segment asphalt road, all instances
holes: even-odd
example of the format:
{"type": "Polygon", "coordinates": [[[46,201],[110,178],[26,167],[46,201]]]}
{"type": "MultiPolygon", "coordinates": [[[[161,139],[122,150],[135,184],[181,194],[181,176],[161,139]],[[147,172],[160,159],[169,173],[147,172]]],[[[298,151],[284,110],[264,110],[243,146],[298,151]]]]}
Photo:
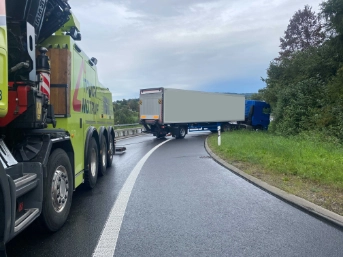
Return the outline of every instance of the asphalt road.
{"type": "MultiPolygon", "coordinates": [[[[112,248],[116,256],[326,256],[343,256],[343,232],[336,228],[301,211],[243,180],[212,160],[204,149],[204,141],[207,134],[201,133],[191,133],[182,140],[170,140],[155,150],[147,160],[139,172],[128,202],[117,242],[112,248]]],[[[92,256],[111,210],[127,178],[143,156],[162,141],[147,135],[124,140],[117,143],[127,147],[127,153],[114,157],[114,166],[106,176],[99,179],[96,188],[90,192],[80,187],[74,194],[71,212],[67,222],[61,230],[53,234],[41,234],[33,225],[7,245],[8,256],[92,256]]]]}

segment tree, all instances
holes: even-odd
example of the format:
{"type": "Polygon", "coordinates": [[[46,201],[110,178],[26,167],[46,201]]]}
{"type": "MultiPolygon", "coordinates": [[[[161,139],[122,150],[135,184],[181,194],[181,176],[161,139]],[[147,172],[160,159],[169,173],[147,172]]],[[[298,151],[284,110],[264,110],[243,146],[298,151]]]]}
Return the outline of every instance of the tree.
{"type": "Polygon", "coordinates": [[[326,1],[321,4],[321,9],[323,17],[325,18],[327,23],[326,24],[329,31],[335,30],[333,31],[337,32],[332,34],[336,34],[343,36],[343,21],[342,23],[343,17],[343,4],[342,0],[330,0],[326,1]]]}
{"type": "Polygon", "coordinates": [[[128,101],[128,105],[129,109],[131,109],[133,111],[139,112],[139,102],[138,104],[139,99],[129,99],[128,101]]]}
{"type": "Polygon", "coordinates": [[[124,99],[122,100],[118,100],[114,102],[113,103],[113,107],[115,120],[115,124],[127,124],[138,123],[139,121],[139,105],[138,103],[139,99],[124,99]]]}
{"type": "Polygon", "coordinates": [[[312,7],[305,5],[304,10],[299,10],[295,13],[291,19],[283,38],[280,38],[280,47],[282,51],[279,52],[279,57],[275,59],[279,61],[290,57],[294,53],[299,51],[303,51],[311,47],[316,47],[321,45],[324,41],[326,37],[320,18],[312,11],[312,7]]]}

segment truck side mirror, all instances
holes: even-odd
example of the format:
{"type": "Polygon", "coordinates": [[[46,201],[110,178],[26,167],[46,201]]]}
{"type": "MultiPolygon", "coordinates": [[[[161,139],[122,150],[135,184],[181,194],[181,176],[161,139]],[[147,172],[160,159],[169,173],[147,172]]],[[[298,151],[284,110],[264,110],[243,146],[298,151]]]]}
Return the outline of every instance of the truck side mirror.
{"type": "Polygon", "coordinates": [[[76,41],[80,41],[81,39],[81,33],[77,31],[76,27],[72,27],[68,33],[67,31],[67,35],[69,35],[76,41]]]}
{"type": "Polygon", "coordinates": [[[93,57],[89,60],[95,65],[97,65],[97,59],[94,57],[93,57]]]}

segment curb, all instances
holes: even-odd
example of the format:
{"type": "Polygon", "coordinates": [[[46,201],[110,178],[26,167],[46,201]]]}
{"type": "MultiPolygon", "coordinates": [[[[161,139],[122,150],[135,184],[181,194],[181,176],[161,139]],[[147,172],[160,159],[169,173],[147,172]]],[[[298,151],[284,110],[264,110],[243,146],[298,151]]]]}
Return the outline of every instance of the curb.
{"type": "Polygon", "coordinates": [[[288,193],[282,190],[270,185],[263,181],[245,173],[237,168],[229,164],[225,161],[212,152],[208,145],[208,137],[206,137],[205,144],[205,148],[209,155],[218,163],[232,172],[239,176],[258,187],[268,192],[282,200],[283,200],[316,217],[337,226],[341,229],[343,229],[343,217],[335,213],[306,200],[294,195],[288,193]]]}

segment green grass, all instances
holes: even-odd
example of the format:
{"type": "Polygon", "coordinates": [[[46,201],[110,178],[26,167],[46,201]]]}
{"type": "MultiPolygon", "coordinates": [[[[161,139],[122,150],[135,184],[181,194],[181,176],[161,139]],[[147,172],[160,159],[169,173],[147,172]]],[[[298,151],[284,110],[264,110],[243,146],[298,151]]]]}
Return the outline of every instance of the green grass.
{"type": "Polygon", "coordinates": [[[208,140],[209,145],[214,152],[224,159],[231,163],[238,162],[242,162],[263,169],[264,173],[280,176],[284,181],[288,181],[290,176],[315,183],[320,184],[338,189],[343,189],[343,147],[342,145],[316,140],[312,137],[297,137],[287,138],[273,135],[267,132],[247,131],[235,131],[223,133],[221,139],[222,143],[220,147],[217,144],[217,135],[211,135],[208,140]]]}

